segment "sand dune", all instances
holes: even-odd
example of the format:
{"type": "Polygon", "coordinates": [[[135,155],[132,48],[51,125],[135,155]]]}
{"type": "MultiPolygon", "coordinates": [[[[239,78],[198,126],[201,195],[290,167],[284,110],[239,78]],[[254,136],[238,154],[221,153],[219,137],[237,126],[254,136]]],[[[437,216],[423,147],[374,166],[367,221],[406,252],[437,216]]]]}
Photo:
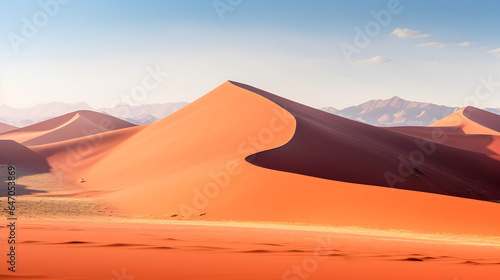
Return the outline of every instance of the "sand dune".
{"type": "Polygon", "coordinates": [[[497,119],[469,107],[451,116],[447,124],[421,128],[378,128],[325,113],[240,83],[227,82],[170,116],[149,125],[137,126],[98,113],[80,111],[2,134],[0,164],[22,164],[29,162],[36,172],[26,169],[19,173],[19,237],[16,244],[19,249],[18,273],[14,274],[0,273],[1,279],[75,279],[113,279],[133,277],[147,279],[376,279],[494,279],[498,278],[500,223],[500,204],[482,200],[498,200],[500,196],[498,167],[500,163],[497,119]],[[401,177],[391,189],[386,177],[388,172],[401,177]],[[291,272],[298,267],[306,268],[306,275],[291,272]],[[304,267],[312,262],[318,268],[304,267]]]}
{"type": "Polygon", "coordinates": [[[297,127],[294,137],[285,145],[277,149],[262,152],[248,159],[252,163],[263,167],[333,180],[374,185],[429,192],[476,199],[491,200],[500,200],[500,190],[498,186],[500,179],[499,169],[500,163],[489,156],[447,146],[435,141],[431,143],[381,128],[367,125],[320,111],[248,86],[242,86],[273,101],[290,112],[297,119],[297,127]]]}
{"type": "Polygon", "coordinates": [[[5,132],[11,131],[18,128],[18,127],[13,126],[5,123],[1,123],[0,121],[0,134],[3,133],[7,133],[5,132]]]}
{"type": "Polygon", "coordinates": [[[434,135],[437,133],[443,134],[441,144],[469,151],[490,155],[500,155],[500,135],[472,134],[465,134],[461,128],[457,127],[392,127],[386,129],[415,137],[432,141],[434,135]]]}
{"type": "Polygon", "coordinates": [[[500,116],[471,106],[468,106],[457,111],[447,117],[440,120],[430,125],[430,127],[454,127],[459,128],[466,134],[477,134],[496,135],[500,135],[500,116]]]}
{"type": "Polygon", "coordinates": [[[30,169],[35,170],[39,172],[46,172],[50,171],[50,167],[47,161],[44,157],[40,155],[28,148],[14,141],[10,140],[0,140],[0,149],[1,153],[0,160],[0,164],[11,165],[22,165],[30,169]]]}
{"type": "MultiPolygon", "coordinates": [[[[207,219],[220,220],[275,221],[403,229],[421,231],[487,234],[499,234],[500,226],[489,222],[499,211],[500,205],[455,197],[460,196],[481,199],[498,199],[498,161],[486,155],[437,144],[435,151],[418,170],[423,173],[409,174],[395,187],[420,191],[385,188],[385,171],[398,172],[398,155],[407,156],[418,147],[414,142],[417,138],[351,121],[298,104],[242,84],[227,82],[216,89],[165,119],[138,129],[131,128],[102,134],[105,140],[97,144],[90,155],[82,158],[80,165],[71,170],[71,176],[86,178],[85,189],[107,193],[101,197],[110,204],[130,213],[164,215],[176,213],[187,218],[206,212],[207,219]],[[436,195],[427,192],[446,194],[451,196],[436,195]]],[[[32,148],[54,164],[68,156],[65,146],[75,147],[79,140],[75,139],[60,145],[43,145],[32,148]]]]}
{"type": "Polygon", "coordinates": [[[82,110],[71,113],[25,127],[10,131],[0,135],[0,139],[6,139],[13,140],[28,146],[33,145],[39,145],[62,141],[75,138],[96,134],[118,129],[135,126],[135,125],[114,117],[100,113],[82,110]]]}
{"type": "Polygon", "coordinates": [[[428,140],[432,140],[434,134],[438,133],[443,134],[442,141],[439,143],[457,148],[484,154],[496,156],[500,155],[500,137],[499,130],[500,116],[474,107],[469,106],[453,113],[449,116],[426,127],[392,127],[386,129],[400,133],[428,140]]]}

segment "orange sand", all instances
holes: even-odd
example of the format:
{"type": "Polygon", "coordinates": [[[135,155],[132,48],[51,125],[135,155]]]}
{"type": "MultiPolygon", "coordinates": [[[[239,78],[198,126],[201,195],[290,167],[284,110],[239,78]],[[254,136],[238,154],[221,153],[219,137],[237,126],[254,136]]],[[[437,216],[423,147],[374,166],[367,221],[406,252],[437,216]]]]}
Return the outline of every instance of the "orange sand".
{"type": "MultiPolygon", "coordinates": [[[[368,232],[373,229],[409,231],[415,233],[438,233],[490,239],[500,236],[500,204],[432,193],[414,181],[413,190],[388,188],[375,184],[361,184],[348,180],[326,179],[260,167],[250,163],[257,153],[278,150],[297,136],[297,114],[303,120],[309,117],[291,103],[276,104],[282,101],[231,82],[227,82],[203,97],[164,119],[149,125],[137,127],[116,119],[111,120],[111,128],[99,124],[100,114],[81,111],[4,134],[0,138],[18,141],[27,146],[26,154],[34,152],[73,185],[83,177],[85,182],[79,184],[86,191],[63,196],[83,198],[89,196],[131,215],[177,216],[169,220],[245,221],[291,223],[314,225],[358,227],[368,232]],[[97,133],[82,132],[82,127],[97,133]]],[[[95,222],[39,221],[21,220],[20,239],[19,275],[27,279],[27,275],[60,279],[113,279],[112,271],[125,268],[127,273],[141,279],[302,279],[283,274],[292,266],[311,256],[318,245],[316,239],[326,233],[319,230],[303,231],[295,229],[247,228],[240,223],[230,227],[199,225],[156,225],[147,221],[122,224],[95,222]]],[[[498,246],[457,244],[448,242],[399,240],[381,234],[361,237],[350,232],[333,234],[340,248],[310,273],[310,279],[455,279],[496,279],[499,274],[498,246]]],[[[481,178],[487,186],[473,186],[477,193],[489,191],[497,178],[497,146],[474,147],[475,140],[465,145],[445,143],[432,167],[455,166],[444,170],[458,182],[468,179],[462,175],[477,174],[462,165],[446,162],[446,158],[470,158],[482,164],[474,171],[491,177],[481,178]]],[[[386,142],[388,148],[403,150],[394,139],[425,138],[425,133],[370,128],[339,119],[338,123],[345,123],[353,133],[375,131],[382,138],[356,139],[357,144],[375,150],[380,147],[372,143],[386,142]]],[[[495,121],[488,120],[491,116],[474,112],[477,122],[458,116],[461,121],[446,124],[448,128],[458,127],[466,133],[497,136],[495,121]]],[[[346,156],[339,159],[352,166],[356,159],[346,156]]],[[[307,162],[324,169],[325,163],[307,162]]],[[[364,164],[376,166],[376,160],[364,164]]],[[[315,126],[322,127],[321,123],[309,122],[315,126]]],[[[374,183],[378,173],[372,172],[374,183]]],[[[2,279],[8,276],[2,269],[2,279]]],[[[356,169],[359,173],[371,171],[356,169]]]]}

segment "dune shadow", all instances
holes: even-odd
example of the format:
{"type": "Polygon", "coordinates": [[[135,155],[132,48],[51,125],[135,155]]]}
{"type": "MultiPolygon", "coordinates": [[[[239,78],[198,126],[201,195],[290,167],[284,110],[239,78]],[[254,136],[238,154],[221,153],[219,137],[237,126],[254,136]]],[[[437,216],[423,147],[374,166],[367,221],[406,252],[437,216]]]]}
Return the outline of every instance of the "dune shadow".
{"type": "Polygon", "coordinates": [[[18,243],[27,244],[42,244],[45,242],[32,240],[26,240],[28,241],[23,241],[18,243]]]}
{"type": "Polygon", "coordinates": [[[111,243],[113,244],[97,245],[97,247],[131,247],[146,246],[150,246],[145,244],[140,244],[122,243],[111,243]]]}
{"type": "MultiPolygon", "coordinates": [[[[12,140],[0,140],[0,153],[3,155],[0,158],[0,165],[8,166],[12,165],[16,167],[23,167],[24,170],[37,173],[46,173],[50,172],[51,168],[45,157],[42,156],[24,145],[12,140]]],[[[0,176],[8,175],[7,172],[0,174],[0,176]]]]}
{"type": "Polygon", "coordinates": [[[285,246],[281,244],[269,243],[257,243],[257,245],[261,245],[272,246],[285,246]]]}
{"type": "MultiPolygon", "coordinates": [[[[16,187],[15,192],[15,196],[28,195],[43,193],[47,193],[47,191],[41,190],[37,190],[29,189],[29,187],[25,185],[21,185],[17,184],[14,186],[16,187]]],[[[0,193],[0,198],[9,196],[7,190],[4,190],[4,191],[0,193]]]]}
{"type": "MultiPolygon", "coordinates": [[[[293,116],[295,120],[295,132],[292,138],[281,146],[249,155],[245,159],[248,163],[264,168],[330,180],[425,192],[487,201],[492,200],[500,200],[498,185],[500,178],[498,171],[500,164],[498,160],[490,157],[493,151],[487,148],[494,142],[494,137],[490,135],[483,136],[463,135],[455,140],[461,148],[464,140],[472,147],[482,146],[485,154],[445,145],[440,139],[431,141],[432,151],[428,152],[420,144],[422,139],[414,136],[348,119],[289,100],[251,86],[231,81],[234,85],[260,95],[275,103],[293,116]],[[396,185],[388,179],[387,174],[400,174],[401,166],[406,166],[409,170],[396,185]],[[406,162],[418,151],[424,159],[418,164],[406,162]]],[[[478,110],[472,118],[480,121],[483,125],[495,130],[500,130],[496,115],[478,110]]],[[[431,136],[435,128],[417,128],[417,130],[427,130],[431,136]]],[[[446,134],[452,140],[452,134],[446,134]]]]}
{"type": "Polygon", "coordinates": [[[228,250],[228,248],[219,247],[211,246],[187,246],[185,247],[190,248],[204,250],[228,250]]]}
{"type": "Polygon", "coordinates": [[[424,261],[424,260],[420,258],[411,257],[409,258],[402,259],[402,261],[416,261],[420,262],[424,261]]]}
{"type": "Polygon", "coordinates": [[[287,250],[286,252],[295,253],[304,253],[309,252],[311,251],[307,251],[296,249],[289,249],[291,250],[287,250]]]}
{"type": "Polygon", "coordinates": [[[94,242],[80,241],[67,241],[69,242],[65,242],[55,243],[56,244],[91,244],[94,242]]]}
{"type": "Polygon", "coordinates": [[[149,247],[145,249],[150,249],[165,250],[170,250],[177,249],[177,248],[165,246],[152,246],[154,247],[149,247]]]}
{"type": "Polygon", "coordinates": [[[241,253],[258,253],[256,254],[261,253],[273,253],[276,251],[264,250],[248,250],[246,251],[238,251],[241,253]]]}

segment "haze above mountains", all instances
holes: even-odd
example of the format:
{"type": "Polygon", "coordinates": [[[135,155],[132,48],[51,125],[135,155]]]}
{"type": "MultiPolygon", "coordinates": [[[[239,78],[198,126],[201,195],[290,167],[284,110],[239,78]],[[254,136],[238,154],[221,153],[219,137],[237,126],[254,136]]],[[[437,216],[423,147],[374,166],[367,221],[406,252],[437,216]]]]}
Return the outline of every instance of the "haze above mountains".
{"type": "MultiPolygon", "coordinates": [[[[167,116],[186,106],[188,102],[180,102],[157,104],[147,104],[134,106],[130,105],[121,105],[111,108],[95,109],[83,102],[71,104],[60,102],[51,102],[53,103],[42,104],[26,108],[14,108],[7,105],[0,105],[0,134],[16,127],[23,127],[69,113],[81,110],[89,110],[108,114],[137,125],[150,124],[167,116]]],[[[396,96],[389,99],[376,99],[342,109],[337,109],[333,107],[322,107],[321,110],[343,117],[371,125],[388,127],[397,126],[427,126],[443,118],[460,109],[459,107],[452,107],[423,102],[408,101],[396,96]]],[[[500,108],[484,108],[489,112],[500,115],[500,108]]]]}

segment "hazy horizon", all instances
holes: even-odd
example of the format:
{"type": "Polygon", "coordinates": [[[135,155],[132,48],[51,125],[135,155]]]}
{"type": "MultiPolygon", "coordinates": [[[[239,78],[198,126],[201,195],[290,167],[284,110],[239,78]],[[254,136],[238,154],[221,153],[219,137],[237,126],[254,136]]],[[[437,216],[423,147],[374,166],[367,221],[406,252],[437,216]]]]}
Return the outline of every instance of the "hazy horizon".
{"type": "MultiPolygon", "coordinates": [[[[11,106],[7,104],[0,104],[0,106],[7,106],[13,109],[27,109],[32,108],[38,106],[48,105],[56,103],[60,103],[68,105],[76,105],[80,104],[90,106],[91,108],[96,110],[103,109],[115,108],[117,106],[122,106],[126,105],[131,106],[154,105],[158,105],[180,103],[186,103],[188,104],[193,102],[182,101],[170,102],[156,102],[152,103],[130,104],[122,103],[124,104],[118,104],[112,107],[96,107],[84,101],[69,102],[59,101],[51,101],[49,102],[45,102],[36,104],[29,106],[23,107],[19,107],[11,106]]],[[[333,106],[326,104],[324,106],[314,107],[313,108],[321,109],[322,108],[334,108],[338,110],[341,110],[361,105],[361,104],[376,100],[389,100],[395,98],[399,98],[405,101],[411,102],[426,103],[432,104],[440,106],[453,107],[458,107],[456,106],[450,106],[442,104],[434,103],[423,101],[408,100],[398,96],[394,96],[389,98],[376,98],[364,101],[360,103],[349,105],[345,107],[339,107],[333,106]]],[[[477,108],[484,109],[489,108],[496,109],[500,109],[500,108],[492,107],[485,106],[477,108]]],[[[466,105],[462,107],[470,106],[474,106],[472,105],[466,105]]]]}

